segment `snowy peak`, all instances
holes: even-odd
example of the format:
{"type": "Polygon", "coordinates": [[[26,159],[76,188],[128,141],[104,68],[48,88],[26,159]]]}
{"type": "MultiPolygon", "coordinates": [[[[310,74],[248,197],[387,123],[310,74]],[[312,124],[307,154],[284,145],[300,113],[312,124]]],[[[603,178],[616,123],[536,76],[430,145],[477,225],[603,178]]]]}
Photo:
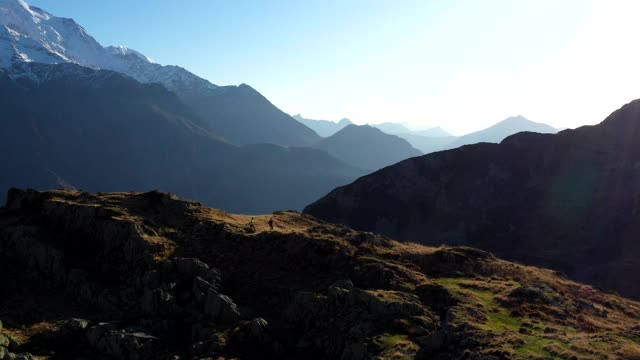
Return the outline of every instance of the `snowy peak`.
{"type": "Polygon", "coordinates": [[[155,64],[155,61],[139,52],[129,48],[125,46],[109,46],[105,48],[109,54],[116,55],[126,57],[131,56],[149,63],[155,64]]]}
{"type": "Polygon", "coordinates": [[[57,17],[39,8],[31,7],[23,0],[0,0],[0,68],[11,68],[17,64],[33,62],[49,64],[72,63],[91,68],[117,71],[144,83],[159,83],[172,91],[206,91],[217,88],[215,85],[177,66],[163,66],[139,52],[124,46],[110,46],[105,48],[97,41],[80,25],[72,19],[57,17]]]}
{"type": "Polygon", "coordinates": [[[24,0],[0,0],[0,13],[3,17],[0,17],[0,22],[6,21],[18,24],[31,21],[38,22],[41,20],[48,20],[51,16],[46,12],[38,8],[31,8],[24,0]]]}
{"type": "Polygon", "coordinates": [[[45,11],[38,8],[32,8],[22,0],[0,0],[0,23],[5,29],[4,33],[10,36],[0,37],[0,41],[11,41],[10,47],[5,44],[1,48],[14,50],[11,52],[4,50],[0,55],[4,57],[13,55],[17,61],[30,62],[44,62],[48,63],[71,62],[98,69],[103,49],[97,41],[87,33],[85,29],[71,19],[55,17],[45,11]]]}

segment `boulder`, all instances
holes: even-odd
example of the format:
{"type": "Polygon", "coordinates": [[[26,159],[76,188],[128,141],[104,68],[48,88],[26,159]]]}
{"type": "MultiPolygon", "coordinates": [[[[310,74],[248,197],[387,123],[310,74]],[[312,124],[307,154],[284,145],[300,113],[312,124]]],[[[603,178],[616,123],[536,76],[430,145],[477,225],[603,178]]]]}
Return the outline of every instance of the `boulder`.
{"type": "Polygon", "coordinates": [[[268,324],[268,323],[265,319],[261,318],[255,318],[250,321],[246,326],[251,337],[259,339],[264,337],[268,324]]]}
{"type": "Polygon", "coordinates": [[[217,284],[213,284],[199,276],[196,276],[194,279],[192,289],[193,295],[198,302],[205,302],[207,294],[211,291],[212,292],[218,292],[218,288],[217,284]]]}
{"type": "Polygon", "coordinates": [[[225,295],[217,293],[216,291],[210,290],[207,295],[204,310],[207,315],[211,316],[214,320],[218,320],[223,322],[230,323],[234,322],[240,319],[240,313],[237,306],[232,299],[225,295]]]}
{"type": "Polygon", "coordinates": [[[133,360],[144,359],[154,359],[154,346],[158,339],[141,329],[132,328],[118,329],[118,322],[112,322],[110,323],[102,323],[87,330],[87,339],[90,345],[100,351],[120,359],[129,359],[133,360]]]}
{"type": "Polygon", "coordinates": [[[207,264],[200,260],[195,258],[183,258],[177,257],[173,259],[174,264],[175,262],[177,272],[181,275],[188,277],[193,277],[201,274],[205,272],[211,268],[207,264]]]}
{"type": "Polygon", "coordinates": [[[88,320],[76,318],[72,318],[65,323],[65,327],[69,330],[74,332],[78,331],[85,330],[89,324],[88,320]]]}

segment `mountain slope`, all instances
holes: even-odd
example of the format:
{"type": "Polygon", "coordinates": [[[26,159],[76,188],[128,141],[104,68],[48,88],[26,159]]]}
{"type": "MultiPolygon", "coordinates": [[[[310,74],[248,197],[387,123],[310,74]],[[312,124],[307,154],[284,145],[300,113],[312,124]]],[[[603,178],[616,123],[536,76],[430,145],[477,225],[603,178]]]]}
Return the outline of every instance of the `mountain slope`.
{"type": "Polygon", "coordinates": [[[414,244],[403,244],[369,233],[362,233],[287,211],[256,217],[231,214],[160,192],[91,194],[74,191],[35,192],[12,189],[6,208],[0,208],[0,280],[4,286],[0,304],[0,350],[6,358],[29,358],[27,353],[48,358],[78,358],[169,359],[173,358],[306,359],[495,359],[569,358],[590,359],[632,359],[640,356],[637,343],[640,320],[640,304],[563,278],[553,272],[502,261],[485,252],[469,248],[431,248],[414,244]],[[267,223],[273,218],[273,230],[267,223]]]}
{"type": "Polygon", "coordinates": [[[421,155],[419,151],[412,147],[408,142],[401,138],[396,136],[387,134],[373,127],[366,125],[360,126],[352,124],[345,127],[333,135],[320,141],[313,146],[314,148],[326,151],[335,157],[353,166],[365,169],[376,170],[408,158],[421,155]]]}
{"type": "Polygon", "coordinates": [[[270,143],[289,146],[308,146],[318,141],[321,137],[312,130],[280,110],[272,104],[258,92],[246,84],[238,86],[226,86],[211,90],[194,92],[177,91],[181,99],[195,111],[205,122],[206,127],[234,143],[239,145],[265,143],[270,143]]]}
{"type": "Polygon", "coordinates": [[[0,70],[0,108],[4,109],[0,127],[0,164],[3,170],[0,174],[0,189],[6,189],[13,186],[33,187],[38,189],[71,187],[94,191],[163,189],[229,210],[253,213],[285,208],[300,209],[307,202],[333,188],[351,181],[364,173],[331,157],[323,151],[272,146],[237,148],[197,124],[202,122],[175,94],[156,84],[143,84],[116,72],[91,69],[72,64],[53,65],[25,63],[17,65],[8,72],[0,70]]]}
{"type": "Polygon", "coordinates": [[[318,140],[319,136],[278,109],[257,92],[246,85],[219,87],[177,66],[162,66],[137,51],[120,46],[103,47],[74,20],[54,16],[41,9],[30,6],[22,0],[0,0],[0,68],[11,69],[14,64],[33,62],[52,64],[73,63],[94,69],[113,70],[127,75],[143,83],[158,83],[175,93],[203,119],[201,125],[212,131],[228,136],[228,140],[239,145],[264,142],[290,146],[308,145],[318,140]]]}
{"type": "Polygon", "coordinates": [[[459,138],[445,146],[442,150],[456,148],[465,145],[484,142],[493,143],[499,143],[507,137],[520,132],[551,133],[556,133],[558,130],[546,124],[533,122],[521,116],[514,116],[506,119],[486,129],[459,137],[459,138]]]}
{"type": "Polygon", "coordinates": [[[329,221],[346,224],[354,228],[379,232],[401,240],[415,241],[427,244],[466,244],[491,251],[502,257],[561,270],[575,279],[617,291],[626,296],[640,297],[640,247],[637,242],[640,187],[640,101],[634,101],[613,113],[599,125],[564,131],[555,135],[530,133],[522,133],[511,136],[499,144],[478,144],[407,160],[362,178],[347,186],[339,188],[306,208],[305,212],[329,221]]]}
{"type": "Polygon", "coordinates": [[[353,124],[350,120],[345,118],[341,119],[338,123],[332,121],[326,120],[320,120],[308,119],[304,118],[299,114],[293,116],[294,119],[302,123],[313,130],[322,137],[329,137],[348,125],[353,124]]]}

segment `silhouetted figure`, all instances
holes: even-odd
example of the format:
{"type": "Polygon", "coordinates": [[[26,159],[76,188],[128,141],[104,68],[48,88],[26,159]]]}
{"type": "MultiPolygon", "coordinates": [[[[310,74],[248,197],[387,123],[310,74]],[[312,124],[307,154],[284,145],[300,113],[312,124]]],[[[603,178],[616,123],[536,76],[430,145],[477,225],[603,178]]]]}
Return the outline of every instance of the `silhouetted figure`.
{"type": "Polygon", "coordinates": [[[249,222],[247,228],[248,226],[249,231],[254,232],[256,231],[254,219],[252,216],[249,222]]]}
{"type": "Polygon", "coordinates": [[[269,225],[271,230],[274,230],[274,223],[273,218],[270,218],[270,220],[268,222],[269,225]]]}

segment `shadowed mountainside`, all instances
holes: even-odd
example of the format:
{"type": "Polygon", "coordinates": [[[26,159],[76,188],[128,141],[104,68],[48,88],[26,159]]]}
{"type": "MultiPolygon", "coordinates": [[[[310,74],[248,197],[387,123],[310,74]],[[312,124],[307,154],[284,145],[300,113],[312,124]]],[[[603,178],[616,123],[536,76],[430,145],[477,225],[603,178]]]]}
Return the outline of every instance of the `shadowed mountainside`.
{"type": "Polygon", "coordinates": [[[0,123],[0,189],[18,186],[37,188],[77,188],[92,191],[143,191],[156,188],[172,192],[232,211],[255,213],[284,209],[300,209],[307,203],[333,188],[353,180],[364,173],[333,158],[324,152],[306,148],[286,148],[274,145],[238,147],[228,143],[201,125],[202,121],[175,95],[160,85],[140,83],[116,72],[92,70],[72,64],[49,65],[41,64],[23,64],[12,69],[10,73],[0,72],[0,104],[3,114],[0,123]]]}
{"type": "Polygon", "coordinates": [[[293,212],[280,212],[264,216],[234,215],[160,192],[91,194],[74,191],[35,192],[12,189],[6,208],[0,208],[0,280],[4,286],[0,304],[0,353],[9,358],[30,358],[27,353],[50,359],[88,358],[97,359],[245,358],[440,359],[529,359],[533,358],[630,359],[640,357],[640,304],[569,281],[554,272],[505,262],[486,252],[464,247],[435,248],[397,242],[369,233],[362,233],[293,212]],[[274,219],[273,230],[267,223],[274,219]]]}
{"type": "Polygon", "coordinates": [[[560,270],[577,280],[616,290],[627,296],[640,297],[640,246],[638,242],[640,205],[640,101],[634,101],[613,113],[599,125],[564,131],[555,135],[521,133],[510,137],[498,144],[476,144],[407,160],[359,179],[351,184],[337,189],[306,208],[305,212],[329,221],[345,224],[357,229],[375,231],[398,239],[434,245],[445,244],[468,245],[491,251],[501,257],[560,270]]]}
{"type": "Polygon", "coordinates": [[[288,146],[308,146],[320,140],[320,136],[311,129],[293,118],[276,107],[257,91],[245,83],[238,86],[226,86],[213,89],[200,89],[196,92],[181,91],[177,92],[181,99],[202,119],[205,127],[235,144],[240,145],[266,143],[270,143],[288,146]]]}

